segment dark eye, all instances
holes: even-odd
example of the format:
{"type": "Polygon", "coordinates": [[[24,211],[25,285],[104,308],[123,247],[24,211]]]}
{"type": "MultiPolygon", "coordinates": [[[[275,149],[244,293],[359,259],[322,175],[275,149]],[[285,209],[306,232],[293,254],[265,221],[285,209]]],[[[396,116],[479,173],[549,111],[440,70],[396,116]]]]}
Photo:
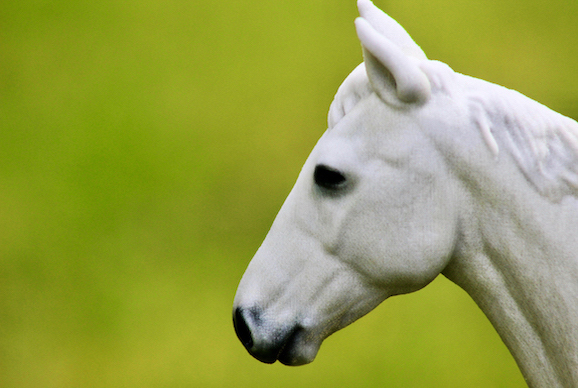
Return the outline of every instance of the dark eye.
{"type": "Polygon", "coordinates": [[[316,184],[322,188],[329,190],[335,190],[343,187],[346,183],[346,179],[344,175],[338,171],[328,167],[324,165],[317,165],[314,172],[314,180],[316,184]]]}

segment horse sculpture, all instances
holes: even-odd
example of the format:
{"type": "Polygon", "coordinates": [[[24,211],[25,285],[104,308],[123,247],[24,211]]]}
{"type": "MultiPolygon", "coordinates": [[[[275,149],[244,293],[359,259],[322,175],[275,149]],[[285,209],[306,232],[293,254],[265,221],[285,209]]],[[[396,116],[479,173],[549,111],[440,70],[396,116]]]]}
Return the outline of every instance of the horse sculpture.
{"type": "Polygon", "coordinates": [[[338,90],[328,114],[328,129],[314,148],[265,239],[242,278],[234,302],[233,319],[237,335],[250,354],[262,362],[300,365],[313,361],[324,338],[361,317],[390,296],[420,290],[441,273],[468,292],[485,313],[513,355],[530,387],[578,387],[578,123],[514,91],[457,73],[445,64],[429,59],[401,26],[367,0],[359,0],[356,29],[363,48],[364,62],[349,75],[338,90]]]}

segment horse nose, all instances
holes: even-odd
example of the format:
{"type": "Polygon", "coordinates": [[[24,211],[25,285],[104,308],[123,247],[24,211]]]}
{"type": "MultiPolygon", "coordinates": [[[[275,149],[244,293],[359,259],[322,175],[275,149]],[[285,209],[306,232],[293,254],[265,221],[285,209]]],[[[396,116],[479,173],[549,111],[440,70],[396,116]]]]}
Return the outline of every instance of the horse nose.
{"type": "Polygon", "coordinates": [[[246,349],[250,350],[253,346],[253,339],[249,328],[243,315],[243,310],[239,307],[237,307],[234,312],[233,317],[233,322],[236,334],[239,339],[246,349]]]}
{"type": "Polygon", "coordinates": [[[293,332],[286,332],[285,330],[273,331],[263,323],[260,309],[256,308],[244,309],[238,306],[234,311],[233,318],[233,322],[237,336],[249,353],[259,361],[270,364],[276,361],[293,332]]]}

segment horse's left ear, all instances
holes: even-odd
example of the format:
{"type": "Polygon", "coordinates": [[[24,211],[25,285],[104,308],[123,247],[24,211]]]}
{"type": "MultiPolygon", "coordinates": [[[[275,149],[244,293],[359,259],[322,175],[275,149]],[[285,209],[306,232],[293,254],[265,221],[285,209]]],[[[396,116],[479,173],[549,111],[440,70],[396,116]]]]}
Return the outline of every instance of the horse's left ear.
{"type": "Polygon", "coordinates": [[[358,0],[358,7],[362,16],[357,18],[355,22],[357,33],[363,47],[365,65],[368,77],[373,89],[384,101],[392,103],[392,97],[404,103],[422,103],[428,100],[431,94],[431,85],[426,75],[419,67],[419,62],[428,60],[424,53],[399,24],[374,6],[369,0],[358,0]]]}

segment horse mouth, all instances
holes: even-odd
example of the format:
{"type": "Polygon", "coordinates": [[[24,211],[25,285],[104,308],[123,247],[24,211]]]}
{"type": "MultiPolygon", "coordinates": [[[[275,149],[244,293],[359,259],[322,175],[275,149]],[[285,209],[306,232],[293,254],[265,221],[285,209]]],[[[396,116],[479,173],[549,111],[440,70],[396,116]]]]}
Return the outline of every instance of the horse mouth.
{"type": "Polygon", "coordinates": [[[243,310],[245,309],[236,309],[233,316],[233,321],[236,333],[239,339],[250,354],[255,358],[261,362],[271,364],[278,360],[284,365],[293,366],[303,365],[312,362],[316,355],[320,345],[312,341],[306,330],[300,324],[295,324],[290,327],[279,329],[273,329],[258,318],[259,314],[255,309],[243,310]]]}
{"type": "Polygon", "coordinates": [[[310,342],[306,342],[307,333],[303,328],[296,326],[291,333],[282,347],[277,358],[282,364],[290,366],[297,366],[307,364],[313,361],[317,353],[319,347],[310,342]],[[314,353],[310,351],[314,349],[314,353]]]}

